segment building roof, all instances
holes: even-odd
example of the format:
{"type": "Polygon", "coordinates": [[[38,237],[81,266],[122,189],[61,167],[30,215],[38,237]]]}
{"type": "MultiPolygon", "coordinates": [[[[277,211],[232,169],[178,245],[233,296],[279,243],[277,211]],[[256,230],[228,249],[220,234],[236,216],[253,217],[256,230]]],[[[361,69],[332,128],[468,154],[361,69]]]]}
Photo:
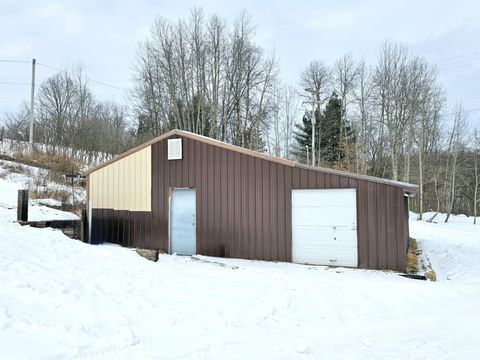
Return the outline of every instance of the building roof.
{"type": "Polygon", "coordinates": [[[186,131],[174,129],[147,142],[139,145],[123,153],[118,155],[110,160],[89,169],[83,174],[87,176],[91,173],[121,159],[144,148],[175,135],[191,139],[229,150],[237,152],[265,160],[296,168],[305,169],[346,177],[400,187],[408,194],[413,195],[417,192],[418,185],[360,174],[322,167],[311,166],[303,164],[290,160],[280,158],[223,142],[211,138],[186,131]]]}

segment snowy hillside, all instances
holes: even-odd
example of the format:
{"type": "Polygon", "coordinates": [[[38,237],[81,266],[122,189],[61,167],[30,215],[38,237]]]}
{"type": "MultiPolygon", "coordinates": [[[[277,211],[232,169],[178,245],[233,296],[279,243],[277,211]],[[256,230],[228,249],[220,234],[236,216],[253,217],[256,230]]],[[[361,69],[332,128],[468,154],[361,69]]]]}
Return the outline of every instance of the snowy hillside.
{"type": "MultiPolygon", "coordinates": [[[[4,160],[0,160],[0,179],[1,183],[0,192],[0,207],[8,207],[16,204],[17,194],[18,189],[29,189],[32,193],[45,194],[51,193],[64,195],[67,204],[76,204],[85,202],[85,191],[82,187],[76,186],[72,187],[64,183],[60,183],[52,181],[52,174],[47,170],[41,168],[4,160]]],[[[46,208],[41,206],[42,204],[58,206],[62,204],[57,200],[48,198],[30,199],[29,220],[45,220],[52,219],[53,212],[48,212],[46,208]],[[48,219],[41,217],[43,213],[48,219]]],[[[59,212],[61,218],[71,218],[76,216],[67,212],[59,212]]]]}
{"type": "MultiPolygon", "coordinates": [[[[156,264],[140,257],[132,250],[111,245],[91,246],[68,238],[57,230],[22,227],[14,223],[17,185],[0,178],[0,359],[314,359],[475,359],[480,352],[480,227],[455,221],[451,224],[431,224],[411,220],[412,236],[417,237],[439,277],[438,282],[412,280],[387,272],[202,257],[193,258],[162,255],[156,264]]],[[[40,206],[33,206],[35,217],[62,217],[66,214],[40,206]]]]}
{"type": "MultiPolygon", "coordinates": [[[[83,170],[85,170],[89,167],[103,162],[109,160],[112,156],[105,153],[99,153],[91,154],[90,157],[86,156],[81,150],[73,150],[72,148],[59,146],[50,146],[40,143],[35,143],[34,147],[37,151],[45,153],[54,150],[59,153],[65,154],[67,156],[74,159],[82,159],[84,163],[86,161],[89,165],[85,165],[83,170]]],[[[29,151],[30,147],[29,142],[6,139],[0,142],[0,155],[5,155],[14,157],[20,153],[25,153],[29,151]]]]}

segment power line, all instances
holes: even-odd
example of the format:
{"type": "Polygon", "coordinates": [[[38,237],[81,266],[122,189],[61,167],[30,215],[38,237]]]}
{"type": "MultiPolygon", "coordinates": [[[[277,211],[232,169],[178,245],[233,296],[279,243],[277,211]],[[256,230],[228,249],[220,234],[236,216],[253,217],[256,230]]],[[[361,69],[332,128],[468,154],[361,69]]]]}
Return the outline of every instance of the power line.
{"type": "Polygon", "coordinates": [[[0,59],[0,62],[7,63],[30,63],[30,61],[26,60],[12,60],[4,59],[0,59]]]}
{"type": "Polygon", "coordinates": [[[475,52],[466,53],[454,56],[441,59],[438,60],[437,63],[450,62],[450,60],[454,60],[460,58],[466,57],[474,55],[479,55],[480,53],[480,51],[473,51],[475,52]]]}
{"type": "MultiPolygon", "coordinates": [[[[128,89],[123,88],[98,80],[96,80],[87,76],[84,76],[84,79],[93,83],[94,83],[111,88],[122,91],[128,91],[128,89]]],[[[31,63],[31,61],[27,60],[18,60],[4,59],[0,59],[0,62],[7,63],[31,63]]],[[[56,71],[61,72],[65,71],[65,69],[61,69],[44,63],[37,62],[36,64],[50,69],[56,71]]],[[[21,85],[29,85],[31,84],[23,83],[21,85]]],[[[5,82],[4,83],[0,83],[0,84],[5,85],[7,85],[5,82]]],[[[12,85],[15,83],[9,83],[8,85],[12,85]]],[[[21,84],[19,82],[18,85],[20,85],[21,84]]]]}
{"type": "Polygon", "coordinates": [[[480,108],[478,108],[474,109],[465,110],[462,112],[471,112],[480,111],[480,108]]]}
{"type": "MultiPolygon", "coordinates": [[[[122,91],[128,91],[128,89],[118,87],[118,86],[113,85],[106,83],[105,82],[93,79],[87,76],[85,76],[84,79],[86,79],[88,81],[102,85],[108,87],[122,91]]],[[[42,63],[37,62],[37,65],[39,65],[50,69],[53,70],[61,72],[65,71],[65,69],[62,69],[52,66],[42,63]]]]}
{"type": "Polygon", "coordinates": [[[478,60],[467,62],[463,62],[461,63],[448,65],[444,67],[441,67],[437,70],[441,71],[445,71],[452,70],[459,68],[480,64],[480,59],[478,60]]]}
{"type": "MultiPolygon", "coordinates": [[[[463,113],[466,113],[480,111],[480,108],[473,108],[475,109],[470,109],[460,111],[463,113]]],[[[455,110],[454,112],[444,113],[441,115],[453,115],[457,113],[455,110]]]]}
{"type": "Polygon", "coordinates": [[[37,62],[36,64],[56,71],[61,71],[59,72],[63,71],[62,69],[51,66],[43,63],[37,62]]]}
{"type": "Polygon", "coordinates": [[[32,85],[30,83],[14,82],[0,82],[0,85],[19,85],[28,86],[32,85]]]}
{"type": "Polygon", "coordinates": [[[471,52],[461,54],[449,57],[439,59],[435,62],[437,65],[439,71],[447,71],[465,67],[472,66],[476,65],[480,63],[480,50],[476,50],[471,52]]]}

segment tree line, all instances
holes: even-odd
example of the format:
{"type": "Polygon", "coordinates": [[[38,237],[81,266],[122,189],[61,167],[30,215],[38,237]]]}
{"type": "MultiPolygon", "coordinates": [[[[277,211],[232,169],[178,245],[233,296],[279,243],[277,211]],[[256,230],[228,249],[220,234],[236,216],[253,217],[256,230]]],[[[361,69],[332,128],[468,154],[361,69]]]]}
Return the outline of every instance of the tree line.
{"type": "Polygon", "coordinates": [[[243,12],[230,27],[221,17],[213,15],[207,18],[201,9],[194,9],[189,18],[175,21],[159,16],[152,27],[150,38],[139,44],[135,72],[136,85],[133,94],[133,107],[138,126],[138,135],[146,138],[158,135],[172,128],[178,128],[201,134],[237,145],[257,150],[263,150],[265,145],[262,135],[272,110],[272,90],[278,75],[276,60],[272,54],[268,54],[254,42],[254,28],[248,15],[243,12]]]}
{"type": "Polygon", "coordinates": [[[407,47],[391,42],[385,42],[380,50],[376,64],[369,66],[363,61],[355,61],[351,55],[345,55],[329,66],[318,60],[312,61],[302,72],[299,87],[300,97],[307,98],[312,105],[303,115],[303,121],[296,125],[295,135],[296,143],[293,153],[299,161],[305,161],[305,154],[309,146],[311,152],[312,117],[315,116],[316,144],[314,148],[318,155],[314,165],[332,167],[369,175],[418,184],[419,188],[416,198],[411,202],[411,208],[420,214],[420,219],[424,211],[443,212],[449,215],[453,212],[476,215],[478,210],[478,177],[479,145],[478,130],[469,129],[467,125],[467,114],[460,103],[452,110],[448,110],[446,92],[439,81],[436,67],[421,57],[411,54],[407,47]],[[327,116],[333,100],[338,110],[333,114],[334,120],[327,116]],[[334,141],[334,146],[327,141],[334,141]]]}
{"type": "MultiPolygon", "coordinates": [[[[452,109],[448,107],[446,92],[439,80],[437,67],[396,42],[384,42],[374,65],[346,54],[330,65],[317,58],[310,61],[300,74],[296,84],[286,84],[281,77],[276,54],[264,49],[255,42],[255,26],[247,13],[240,14],[235,21],[229,22],[216,15],[207,15],[200,9],[193,9],[188,17],[175,20],[157,16],[148,38],[138,44],[133,71],[134,84],[128,106],[100,101],[95,98],[81,69],[58,73],[41,84],[36,101],[35,138],[41,143],[78,149],[87,157],[99,152],[113,155],[174,128],[183,129],[251,149],[317,166],[324,166],[406,182],[419,184],[419,193],[411,203],[412,209],[420,213],[427,211],[476,215],[478,210],[480,132],[467,126],[467,113],[459,103],[452,109]],[[312,147],[312,130],[316,131],[312,147]]],[[[28,111],[27,107],[5,117],[7,137],[26,140],[28,136],[28,111]]]]}
{"type": "MultiPolygon", "coordinates": [[[[35,107],[34,140],[51,151],[64,152],[70,154],[75,153],[78,160],[88,163],[103,160],[108,157],[119,153],[134,145],[136,136],[128,121],[128,107],[114,102],[99,101],[93,94],[81,66],[55,74],[42,83],[37,91],[35,107]]],[[[18,112],[4,114],[5,137],[15,140],[28,141],[29,137],[30,109],[29,104],[24,103],[18,112]]]]}

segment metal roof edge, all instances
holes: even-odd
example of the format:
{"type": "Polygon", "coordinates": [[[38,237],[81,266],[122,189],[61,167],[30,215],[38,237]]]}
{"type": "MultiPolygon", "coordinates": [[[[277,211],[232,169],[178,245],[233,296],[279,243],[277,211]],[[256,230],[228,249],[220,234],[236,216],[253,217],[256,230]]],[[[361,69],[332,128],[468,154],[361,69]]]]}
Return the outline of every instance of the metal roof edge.
{"type": "Polygon", "coordinates": [[[415,194],[418,189],[418,185],[389,179],[381,178],[373,176],[345,171],[334,169],[322,167],[316,167],[309,165],[302,164],[294,161],[294,166],[298,168],[331,174],[333,175],[344,176],[360,180],[375,182],[387,185],[403,188],[405,192],[415,194]]]}
{"type": "Polygon", "coordinates": [[[322,167],[316,167],[299,163],[294,161],[280,158],[255,151],[238,146],[230,144],[214,139],[208,137],[183,130],[174,129],[122,153],[103,163],[95,166],[87,170],[83,175],[87,176],[93,172],[102,168],[142,149],[174,135],[178,135],[208,144],[262,159],[268,161],[275,162],[287,166],[331,174],[340,176],[344,176],[356,179],[384,184],[402,188],[408,194],[414,195],[418,189],[418,185],[387,179],[344,171],[322,167]]]}
{"type": "Polygon", "coordinates": [[[93,166],[81,174],[87,176],[92,173],[125,157],[145,148],[151,145],[177,133],[179,131],[175,129],[167,132],[148,141],[142,144],[136,146],[118,155],[107,161],[100,164],[93,166]]]}

